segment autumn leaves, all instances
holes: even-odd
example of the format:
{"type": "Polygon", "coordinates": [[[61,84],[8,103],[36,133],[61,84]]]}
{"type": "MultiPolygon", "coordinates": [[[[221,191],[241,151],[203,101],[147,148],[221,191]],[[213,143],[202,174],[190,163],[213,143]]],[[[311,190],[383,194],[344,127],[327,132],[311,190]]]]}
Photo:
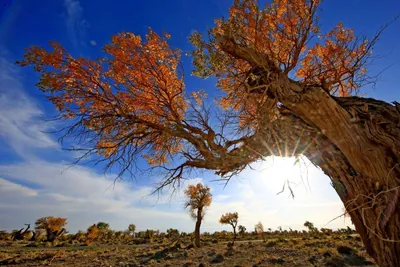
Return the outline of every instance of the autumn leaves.
{"type": "MultiPolygon", "coordinates": [[[[192,218],[196,219],[195,232],[194,230],[195,238],[195,245],[200,248],[200,227],[205,214],[205,209],[211,205],[212,197],[210,192],[210,188],[200,183],[196,185],[189,185],[187,189],[184,192],[186,199],[185,208],[189,208],[192,218]]],[[[233,227],[234,235],[234,241],[237,235],[236,228],[238,221],[238,212],[232,213],[227,213],[221,216],[219,222],[222,224],[228,224],[233,227]]]]}

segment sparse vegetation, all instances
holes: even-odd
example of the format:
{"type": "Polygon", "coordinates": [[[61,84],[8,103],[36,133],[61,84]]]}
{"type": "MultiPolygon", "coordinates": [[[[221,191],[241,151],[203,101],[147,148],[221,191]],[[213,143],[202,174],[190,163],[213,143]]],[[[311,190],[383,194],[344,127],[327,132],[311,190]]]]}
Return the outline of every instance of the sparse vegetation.
{"type": "MultiPolygon", "coordinates": [[[[294,230],[286,232],[282,231],[269,231],[264,233],[265,242],[252,234],[241,230],[236,241],[235,250],[226,245],[233,237],[233,232],[226,232],[204,233],[201,237],[203,241],[202,247],[193,250],[192,236],[179,234],[178,230],[170,228],[164,233],[149,229],[145,231],[139,231],[137,237],[107,228],[114,234],[105,236],[110,240],[103,240],[98,238],[100,231],[97,224],[93,224],[88,229],[86,233],[80,232],[70,235],[64,235],[63,242],[53,244],[45,240],[41,242],[25,240],[12,241],[8,232],[2,230],[0,237],[0,265],[17,266],[36,266],[41,265],[64,266],[118,266],[207,266],[211,264],[218,264],[222,266],[270,266],[342,266],[374,266],[366,252],[359,238],[348,239],[348,234],[341,231],[331,231],[329,236],[319,231],[319,238],[315,239],[313,234],[307,231],[302,232],[294,230]],[[153,242],[148,242],[148,238],[152,238],[153,242]],[[46,253],[42,250],[46,246],[46,253]]],[[[260,223],[256,228],[261,231],[260,223]]]]}

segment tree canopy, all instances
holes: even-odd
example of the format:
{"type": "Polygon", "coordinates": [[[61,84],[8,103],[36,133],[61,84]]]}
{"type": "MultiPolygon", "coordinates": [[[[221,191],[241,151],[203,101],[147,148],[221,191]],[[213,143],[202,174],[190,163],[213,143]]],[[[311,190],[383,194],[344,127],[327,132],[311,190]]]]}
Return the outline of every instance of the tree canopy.
{"type": "Polygon", "coordinates": [[[195,47],[193,54],[194,74],[202,77],[217,76],[217,85],[226,95],[218,100],[220,124],[211,128],[209,121],[211,113],[202,103],[206,95],[205,90],[195,91],[188,95],[185,89],[179,50],[171,48],[168,44],[169,34],[159,35],[150,29],[144,39],[132,33],[124,32],[114,35],[110,43],[104,47],[105,56],[97,59],[88,59],[72,56],[57,42],[50,42],[52,51],[35,45],[27,49],[23,60],[18,62],[21,66],[32,65],[41,76],[38,86],[55,105],[60,112],[60,119],[66,119],[73,123],[65,130],[65,135],[78,137],[82,147],[75,148],[86,152],[82,159],[91,154],[100,155],[109,161],[107,167],[118,165],[122,173],[133,170],[139,157],[145,158],[149,164],[169,171],[165,181],[168,185],[184,175],[184,171],[194,167],[216,170],[218,174],[236,173],[252,162],[260,158],[260,153],[254,153],[254,141],[267,122],[273,120],[282,109],[274,96],[274,87],[283,81],[284,77],[293,76],[295,82],[291,86],[319,84],[331,94],[348,96],[353,93],[366,81],[366,63],[376,39],[370,40],[356,38],[352,30],[346,28],[340,23],[326,35],[320,32],[317,22],[318,0],[276,1],[262,8],[253,0],[242,0],[234,3],[226,20],[218,19],[206,40],[197,31],[189,38],[195,47]],[[250,61],[249,56],[276,70],[268,80],[275,81],[267,86],[259,80],[265,70],[250,61]],[[171,161],[178,157],[185,160],[175,160],[177,166],[170,168],[171,161]]]}
{"type": "Polygon", "coordinates": [[[235,228],[238,222],[238,213],[236,212],[232,213],[227,213],[221,216],[220,220],[218,221],[222,224],[228,224],[235,228]]]}
{"type": "Polygon", "coordinates": [[[205,208],[209,206],[211,206],[210,205],[212,201],[212,196],[210,192],[210,188],[200,183],[196,184],[198,185],[189,185],[187,189],[183,192],[187,198],[187,200],[185,204],[185,208],[189,208],[192,217],[196,219],[196,218],[200,218],[200,221],[203,217],[205,212],[205,208]],[[200,208],[202,212],[199,217],[197,212],[200,208]]]}
{"type": "Polygon", "coordinates": [[[49,216],[47,217],[43,217],[36,220],[35,225],[35,229],[38,230],[49,230],[54,232],[55,231],[60,231],[67,223],[67,219],[65,218],[49,216]]]}
{"type": "Polygon", "coordinates": [[[107,167],[118,166],[121,174],[135,172],[137,159],[144,158],[153,167],[166,171],[166,175],[160,187],[174,185],[193,168],[212,170],[227,179],[241,171],[253,162],[272,155],[285,156],[305,156],[329,176],[335,189],[345,206],[370,255],[382,266],[400,266],[400,241],[392,237],[400,237],[400,213],[398,209],[400,190],[400,105],[356,96],[362,86],[375,80],[367,72],[372,50],[385,26],[371,38],[357,37],[352,30],[339,23],[327,32],[321,32],[318,22],[319,0],[275,0],[261,7],[256,0],[235,0],[226,19],[217,19],[207,37],[196,32],[189,38],[194,46],[192,54],[195,75],[203,78],[211,76],[216,77],[216,87],[225,95],[214,100],[217,106],[212,109],[205,103],[206,91],[190,88],[191,94],[186,91],[179,51],[168,46],[169,34],[159,35],[150,29],[145,38],[126,32],[116,34],[104,48],[104,57],[96,59],[73,57],[58,42],[52,42],[50,50],[36,46],[29,47],[19,65],[32,67],[41,74],[38,86],[61,112],[59,118],[67,120],[70,124],[64,128],[64,136],[74,137],[80,145],[78,149],[85,152],[80,159],[93,155],[99,155],[98,161],[107,161],[107,167]],[[218,123],[210,123],[210,117],[217,118],[218,123]]]}

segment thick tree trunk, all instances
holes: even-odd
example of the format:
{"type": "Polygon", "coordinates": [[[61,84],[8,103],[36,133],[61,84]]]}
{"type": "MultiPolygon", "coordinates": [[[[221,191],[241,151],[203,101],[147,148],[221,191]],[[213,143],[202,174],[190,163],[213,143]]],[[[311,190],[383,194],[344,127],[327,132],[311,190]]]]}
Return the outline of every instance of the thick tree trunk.
{"type": "Polygon", "coordinates": [[[286,97],[281,97],[281,102],[291,107],[292,112],[303,119],[306,123],[315,125],[330,143],[328,151],[324,153],[324,147],[318,147],[318,151],[309,151],[304,154],[320,167],[331,179],[335,189],[344,203],[358,232],[359,232],[368,252],[380,266],[400,266],[400,208],[398,204],[399,196],[399,141],[398,136],[400,132],[400,116],[395,117],[395,121],[391,121],[382,114],[377,113],[368,115],[368,110],[373,107],[389,115],[393,114],[393,107],[376,102],[375,106],[367,104],[357,110],[354,106],[349,112],[342,107],[338,101],[319,88],[311,88],[302,93],[302,100],[298,102],[288,101],[286,97]],[[386,126],[391,131],[397,128],[395,135],[387,135],[386,126]],[[374,119],[371,115],[378,116],[374,119]],[[368,117],[363,119],[363,115],[368,117]],[[331,153],[332,149],[336,153],[331,153]]]}
{"type": "Polygon", "coordinates": [[[368,252],[380,266],[400,266],[400,207],[399,203],[400,185],[400,104],[391,105],[385,102],[372,99],[353,97],[345,97],[341,98],[332,96],[320,87],[314,86],[302,86],[283,75],[266,56],[246,47],[241,47],[228,38],[221,38],[220,43],[223,49],[232,56],[246,60],[255,68],[262,69],[264,73],[260,76],[260,83],[265,85],[263,90],[252,92],[256,94],[268,94],[269,100],[265,103],[264,130],[260,130],[251,138],[244,141],[245,145],[226,153],[225,160],[230,158],[230,165],[222,164],[219,170],[220,175],[239,168],[244,165],[254,161],[254,151],[263,156],[274,155],[285,156],[304,155],[313,163],[319,167],[331,178],[332,184],[343,202],[368,252]],[[280,114],[272,120],[268,114],[280,114]]]}
{"type": "Polygon", "coordinates": [[[332,184],[343,202],[355,226],[363,241],[368,253],[374,258],[379,266],[400,266],[400,207],[399,203],[400,173],[399,167],[400,149],[400,119],[398,106],[393,106],[386,103],[370,99],[354,98],[333,98],[320,88],[309,88],[302,92],[300,101],[292,101],[297,98],[283,96],[279,99],[290,115],[291,123],[276,122],[275,140],[279,139],[278,148],[280,155],[302,154],[319,167],[331,178],[332,184]],[[299,126],[296,134],[295,126],[299,126]],[[300,144],[298,148],[294,146],[300,144]]]}
{"type": "Polygon", "coordinates": [[[200,241],[200,230],[202,219],[202,208],[200,207],[197,212],[197,217],[195,227],[195,233],[194,231],[195,237],[195,246],[199,248],[201,246],[200,241]]]}
{"type": "Polygon", "coordinates": [[[383,102],[355,98],[343,99],[335,99],[319,88],[312,88],[303,93],[301,102],[291,102],[282,97],[281,102],[290,107],[290,111],[305,123],[319,130],[316,135],[306,141],[309,145],[302,153],[325,172],[332,179],[332,184],[339,195],[351,217],[357,231],[360,235],[368,252],[380,266],[400,266],[400,220],[399,191],[400,185],[399,176],[399,151],[400,117],[395,107],[383,102]]]}

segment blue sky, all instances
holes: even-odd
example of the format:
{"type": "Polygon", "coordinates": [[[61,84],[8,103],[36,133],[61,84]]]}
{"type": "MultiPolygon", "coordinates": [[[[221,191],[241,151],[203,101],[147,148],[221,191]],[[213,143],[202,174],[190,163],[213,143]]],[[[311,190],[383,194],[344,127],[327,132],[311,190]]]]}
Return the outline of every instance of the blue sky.
{"type": "MultiPolygon", "coordinates": [[[[38,217],[50,215],[68,217],[70,232],[85,228],[100,220],[109,222],[114,229],[125,229],[129,223],[135,223],[139,230],[149,228],[164,230],[170,227],[192,232],[193,222],[183,207],[182,191],[170,198],[168,192],[158,200],[156,196],[148,196],[159,177],[140,176],[137,182],[121,182],[112,188],[113,174],[104,175],[101,169],[89,165],[69,168],[65,165],[77,155],[62,150],[55,135],[42,132],[56,129],[59,125],[43,121],[55,114],[54,108],[34,86],[38,76],[30,69],[21,69],[12,63],[21,58],[24,48],[33,44],[47,46],[48,40],[58,40],[73,56],[96,57],[101,55],[101,47],[109,41],[112,34],[122,31],[145,34],[150,26],[157,32],[168,31],[172,36],[170,45],[188,53],[191,48],[187,38],[194,29],[203,32],[213,25],[213,19],[226,15],[232,0],[156,0],[142,1],[54,0],[40,1],[18,0],[10,1],[0,0],[0,22],[0,229],[20,228],[24,223],[33,223],[38,217]]],[[[342,227],[351,223],[340,219],[326,225],[328,221],[341,214],[342,204],[329,184],[329,179],[313,166],[294,166],[292,159],[276,159],[255,164],[256,171],[247,170],[231,181],[225,189],[221,183],[210,181],[217,178],[210,173],[199,173],[186,183],[205,182],[212,188],[214,199],[202,227],[203,231],[230,230],[218,223],[218,218],[226,211],[239,211],[240,223],[251,229],[260,220],[266,228],[289,227],[301,229],[305,220],[313,221],[318,227],[342,227]],[[277,195],[286,179],[292,180],[297,198],[292,199],[285,193],[277,195]]],[[[340,20],[360,34],[370,36],[382,25],[391,20],[400,10],[400,2],[396,0],[379,1],[369,0],[333,1],[325,0],[321,7],[321,19],[322,29],[329,29],[340,20]]],[[[370,66],[371,75],[386,69],[379,78],[376,88],[363,88],[368,96],[389,101],[400,100],[397,80],[400,70],[400,25],[398,21],[385,31],[373,54],[382,57],[370,66]]],[[[189,91],[203,88],[212,96],[216,91],[213,79],[202,80],[186,75],[186,84],[189,91]]],[[[190,58],[182,57],[186,74],[190,73],[190,58]]]]}

